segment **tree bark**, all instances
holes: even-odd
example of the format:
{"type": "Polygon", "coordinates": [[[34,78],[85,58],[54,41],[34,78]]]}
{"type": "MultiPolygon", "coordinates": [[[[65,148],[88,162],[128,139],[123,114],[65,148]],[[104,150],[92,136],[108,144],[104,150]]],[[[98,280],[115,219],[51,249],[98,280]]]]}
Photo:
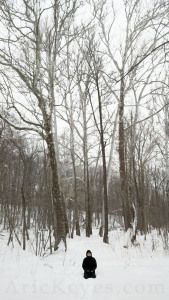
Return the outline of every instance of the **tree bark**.
{"type": "Polygon", "coordinates": [[[97,73],[96,78],[96,83],[97,91],[99,106],[100,127],[100,139],[102,152],[103,170],[103,178],[104,196],[104,231],[103,242],[107,243],[109,242],[108,235],[108,204],[107,185],[107,176],[106,163],[105,148],[104,133],[103,126],[102,109],[101,96],[100,92],[98,75],[97,73]]]}
{"type": "MultiPolygon", "coordinates": [[[[83,98],[82,104],[83,122],[83,147],[84,165],[84,176],[85,194],[85,202],[86,220],[86,237],[90,237],[90,236],[92,233],[92,217],[90,191],[89,173],[88,160],[88,148],[87,121],[86,113],[87,111],[86,96],[87,98],[86,93],[84,93],[83,98]]],[[[82,97],[82,92],[81,95],[82,97]]]]}
{"type": "Polygon", "coordinates": [[[122,71],[121,77],[122,77],[121,81],[120,92],[119,114],[119,159],[120,165],[119,167],[121,183],[121,193],[123,212],[125,229],[127,232],[127,229],[132,227],[131,224],[131,214],[128,199],[128,193],[126,177],[126,173],[125,164],[126,166],[125,159],[125,145],[124,126],[124,82],[123,73],[122,71]]]}
{"type": "Polygon", "coordinates": [[[65,250],[67,250],[66,239],[66,232],[64,214],[63,209],[59,184],[58,177],[58,172],[56,158],[54,143],[53,139],[53,135],[51,131],[51,126],[48,125],[46,129],[46,140],[48,148],[49,155],[50,161],[50,165],[52,173],[52,201],[54,213],[54,231],[55,243],[54,250],[58,250],[58,244],[59,244],[62,239],[65,245],[65,250]]]}

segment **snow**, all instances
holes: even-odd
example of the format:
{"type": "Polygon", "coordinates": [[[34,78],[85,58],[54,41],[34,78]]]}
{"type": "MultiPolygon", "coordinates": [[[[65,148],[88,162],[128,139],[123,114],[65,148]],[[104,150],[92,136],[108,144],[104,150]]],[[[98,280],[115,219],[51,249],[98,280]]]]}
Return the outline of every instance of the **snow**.
{"type": "Polygon", "coordinates": [[[73,239],[67,238],[68,249],[65,253],[63,244],[61,243],[58,251],[43,257],[35,256],[28,246],[28,250],[24,251],[15,243],[15,247],[7,246],[7,235],[0,236],[0,297],[4,300],[26,300],[45,299],[49,296],[51,300],[91,299],[104,300],[114,299],[119,300],[127,299],[134,300],[144,299],[147,300],[161,300],[168,299],[169,295],[169,259],[168,254],[163,250],[162,239],[158,236],[156,231],[149,235],[145,241],[143,236],[137,236],[138,245],[127,248],[123,247],[125,236],[123,232],[119,229],[109,232],[110,243],[106,244],[102,242],[102,238],[98,236],[98,229],[93,229],[93,235],[89,238],[85,237],[84,231],[80,237],[76,236],[73,239]],[[93,257],[97,259],[96,279],[91,278],[87,280],[83,278],[82,262],[88,248],[92,251],[93,257]]]}

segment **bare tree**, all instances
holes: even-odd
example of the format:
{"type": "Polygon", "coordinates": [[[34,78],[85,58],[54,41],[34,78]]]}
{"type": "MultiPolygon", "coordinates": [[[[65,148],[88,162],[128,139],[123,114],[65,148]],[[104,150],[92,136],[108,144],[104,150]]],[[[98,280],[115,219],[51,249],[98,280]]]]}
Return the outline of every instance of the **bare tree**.
{"type": "MultiPolygon", "coordinates": [[[[71,4],[68,0],[60,1],[53,0],[51,5],[46,5],[45,1],[39,1],[34,2],[23,0],[21,5],[20,0],[13,5],[7,2],[1,1],[1,26],[3,26],[6,34],[1,40],[4,46],[0,49],[0,57],[5,76],[4,80],[10,89],[11,97],[12,101],[8,102],[8,110],[10,110],[10,115],[2,112],[0,117],[15,129],[34,132],[38,133],[46,142],[48,149],[52,174],[52,192],[54,220],[55,251],[61,239],[64,241],[66,248],[66,235],[63,206],[61,198],[58,176],[58,170],[52,130],[52,119],[53,109],[55,102],[55,87],[57,83],[56,64],[59,64],[61,52],[67,42],[63,39],[68,32],[68,28],[72,17],[75,13],[77,8],[77,1],[73,0],[71,4]],[[12,121],[10,117],[12,110],[22,123],[19,125],[12,121]],[[20,100],[15,94],[20,93],[20,100]]],[[[6,99],[9,100],[8,96],[9,92],[6,91],[6,99]]]]}
{"type": "Polygon", "coordinates": [[[94,87],[96,90],[97,97],[98,101],[99,119],[99,124],[98,126],[98,121],[96,119],[93,106],[91,95],[91,91],[89,89],[89,96],[91,107],[92,107],[93,115],[96,127],[97,127],[100,139],[101,149],[102,153],[103,173],[103,188],[104,194],[103,201],[104,223],[103,221],[104,227],[104,229],[103,242],[107,243],[109,242],[108,237],[108,205],[107,184],[107,177],[106,160],[106,156],[105,152],[106,142],[104,138],[104,131],[103,118],[102,111],[103,101],[101,89],[101,82],[100,82],[102,66],[102,61],[100,57],[98,56],[97,47],[92,36],[88,41],[86,47],[87,45],[87,49],[85,54],[90,70],[90,75],[91,79],[90,80],[94,83],[94,87]]]}
{"type": "MultiPolygon", "coordinates": [[[[146,84],[149,80],[155,68],[159,65],[162,60],[161,56],[153,65],[144,66],[141,70],[140,65],[144,60],[144,58],[149,56],[150,52],[153,53],[153,50],[158,43],[162,43],[166,33],[164,29],[161,34],[161,25],[159,21],[159,28],[157,29],[155,24],[158,19],[162,20],[167,11],[165,5],[159,2],[157,3],[152,2],[149,9],[145,7],[142,9],[142,1],[128,1],[124,1],[124,15],[125,29],[123,39],[124,42],[120,42],[119,49],[113,43],[113,28],[115,27],[116,15],[116,9],[113,2],[108,6],[105,1],[92,2],[94,9],[93,13],[98,21],[99,27],[98,31],[102,44],[102,53],[109,61],[112,67],[109,72],[102,70],[104,80],[112,96],[116,99],[119,110],[119,130],[118,134],[119,140],[119,169],[121,181],[121,194],[125,227],[126,230],[132,226],[133,220],[133,211],[130,194],[130,189],[127,182],[125,155],[125,142],[126,138],[125,133],[125,102],[127,99],[133,85],[137,88],[139,79],[143,81],[146,72],[147,76],[144,83],[142,86],[139,99],[142,99],[146,84]],[[152,38],[146,42],[143,36],[147,29],[151,30],[152,38]],[[145,54],[140,60],[141,51],[145,54]]],[[[136,106],[135,122],[138,116],[139,101],[136,106]]],[[[135,134],[133,130],[132,135],[134,139],[135,134]]],[[[133,148],[134,146],[134,140],[133,141],[133,148]]]]}

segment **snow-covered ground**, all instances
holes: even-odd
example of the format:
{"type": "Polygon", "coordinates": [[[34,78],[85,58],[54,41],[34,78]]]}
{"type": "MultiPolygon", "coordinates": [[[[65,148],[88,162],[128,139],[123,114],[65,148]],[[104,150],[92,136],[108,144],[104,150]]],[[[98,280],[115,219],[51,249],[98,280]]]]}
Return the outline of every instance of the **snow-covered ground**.
{"type": "Polygon", "coordinates": [[[109,233],[110,237],[110,244],[104,244],[98,234],[98,230],[95,229],[92,236],[88,239],[83,232],[81,237],[74,236],[74,239],[67,239],[68,249],[66,253],[63,249],[63,245],[61,243],[59,250],[45,257],[37,257],[29,250],[23,251],[15,242],[15,248],[6,245],[7,236],[0,236],[0,299],[5,300],[29,300],[42,300],[48,297],[52,300],[90,299],[105,300],[113,299],[118,300],[126,299],[135,300],[158,300],[169,299],[169,256],[165,253],[160,239],[155,232],[144,241],[144,236],[137,237],[140,245],[127,248],[123,248],[124,238],[124,233],[118,229],[109,233]],[[91,249],[93,256],[97,259],[96,279],[83,279],[82,262],[87,249],[91,249]]]}

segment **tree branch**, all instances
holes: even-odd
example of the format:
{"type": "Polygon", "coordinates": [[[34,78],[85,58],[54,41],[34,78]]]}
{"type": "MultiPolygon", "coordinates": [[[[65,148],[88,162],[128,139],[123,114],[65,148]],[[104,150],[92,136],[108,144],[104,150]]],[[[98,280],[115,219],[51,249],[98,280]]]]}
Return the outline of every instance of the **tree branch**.
{"type": "Polygon", "coordinates": [[[33,131],[37,133],[45,140],[46,138],[44,134],[42,134],[44,133],[38,130],[38,129],[27,127],[20,127],[15,125],[8,120],[0,114],[0,119],[2,119],[4,121],[10,126],[17,130],[26,131],[33,131]]]}
{"type": "Polygon", "coordinates": [[[161,111],[168,105],[169,105],[169,103],[166,103],[164,106],[154,113],[147,117],[134,123],[130,125],[126,128],[123,130],[126,131],[135,125],[144,121],[159,113],[161,111]]]}
{"type": "Polygon", "coordinates": [[[153,49],[147,54],[142,57],[141,60],[140,60],[130,68],[127,72],[128,73],[125,73],[122,77],[121,76],[119,80],[116,80],[116,83],[120,82],[120,81],[124,78],[134,69],[148,57],[154,52],[159,49],[159,48],[164,46],[169,43],[169,41],[167,41],[163,43],[153,49]]]}

